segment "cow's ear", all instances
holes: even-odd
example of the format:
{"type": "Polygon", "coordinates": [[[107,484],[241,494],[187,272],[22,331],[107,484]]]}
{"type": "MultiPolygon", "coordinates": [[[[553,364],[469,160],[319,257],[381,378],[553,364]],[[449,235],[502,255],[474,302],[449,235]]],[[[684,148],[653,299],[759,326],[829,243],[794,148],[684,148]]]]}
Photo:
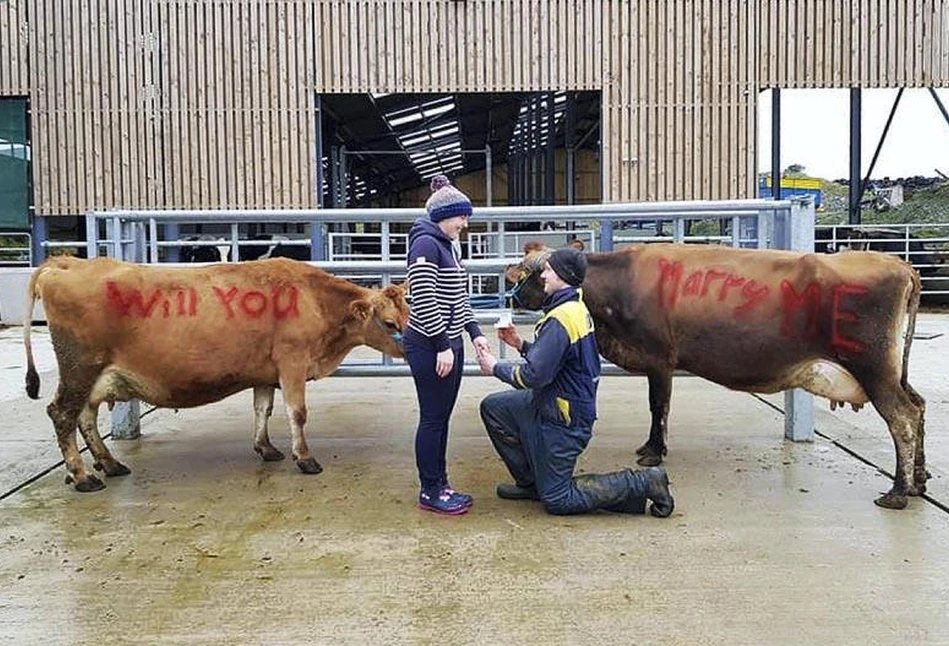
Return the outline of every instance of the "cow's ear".
{"type": "Polygon", "coordinates": [[[365,299],[361,299],[353,302],[349,305],[350,312],[354,318],[365,321],[371,317],[373,308],[371,302],[365,299]]]}
{"type": "Polygon", "coordinates": [[[404,298],[406,292],[405,288],[401,285],[390,285],[384,288],[383,293],[386,297],[394,301],[398,301],[404,298]]]}
{"type": "Polygon", "coordinates": [[[573,248],[577,250],[582,251],[585,249],[585,245],[583,241],[579,239],[573,239],[568,245],[568,247],[573,248]]]}

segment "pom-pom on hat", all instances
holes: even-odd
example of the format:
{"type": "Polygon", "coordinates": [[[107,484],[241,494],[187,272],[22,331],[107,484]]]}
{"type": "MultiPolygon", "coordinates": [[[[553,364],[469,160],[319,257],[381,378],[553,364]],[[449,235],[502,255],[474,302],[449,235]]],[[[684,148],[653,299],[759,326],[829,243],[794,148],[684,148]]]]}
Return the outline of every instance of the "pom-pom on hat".
{"type": "Polygon", "coordinates": [[[560,278],[570,285],[578,287],[582,284],[585,277],[587,262],[585,255],[577,249],[568,247],[559,249],[551,253],[548,259],[550,266],[560,278]]]}
{"type": "Polygon", "coordinates": [[[436,223],[445,219],[457,216],[472,216],[472,205],[470,199],[450,183],[449,179],[444,175],[439,174],[432,179],[430,185],[432,194],[427,201],[425,206],[430,220],[436,223]]]}

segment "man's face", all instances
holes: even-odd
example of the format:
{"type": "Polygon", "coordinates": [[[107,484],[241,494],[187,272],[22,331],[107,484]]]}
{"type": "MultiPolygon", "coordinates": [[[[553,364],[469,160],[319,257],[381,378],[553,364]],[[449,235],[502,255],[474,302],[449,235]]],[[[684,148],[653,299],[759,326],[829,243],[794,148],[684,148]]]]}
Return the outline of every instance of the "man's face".
{"type": "Polygon", "coordinates": [[[541,277],[544,283],[544,293],[549,295],[554,293],[569,286],[551,267],[549,262],[545,262],[541,277]]]}

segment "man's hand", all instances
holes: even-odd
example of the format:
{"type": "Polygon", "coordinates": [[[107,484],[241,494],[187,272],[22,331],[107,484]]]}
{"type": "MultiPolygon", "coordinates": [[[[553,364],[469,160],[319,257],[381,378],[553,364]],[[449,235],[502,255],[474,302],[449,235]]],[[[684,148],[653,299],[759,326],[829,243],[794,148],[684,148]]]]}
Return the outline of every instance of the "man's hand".
{"type": "Polygon", "coordinates": [[[479,355],[478,359],[482,374],[486,376],[492,376],[494,367],[498,362],[497,358],[492,354],[490,350],[485,350],[479,355]]]}
{"type": "Polygon", "coordinates": [[[523,342],[522,338],[519,335],[515,327],[511,326],[512,327],[498,328],[498,335],[501,340],[508,345],[519,351],[523,342]]]}
{"type": "Polygon", "coordinates": [[[436,356],[436,363],[435,370],[438,377],[443,378],[447,377],[451,373],[454,362],[454,354],[452,349],[448,347],[448,349],[438,352],[436,356]]]}

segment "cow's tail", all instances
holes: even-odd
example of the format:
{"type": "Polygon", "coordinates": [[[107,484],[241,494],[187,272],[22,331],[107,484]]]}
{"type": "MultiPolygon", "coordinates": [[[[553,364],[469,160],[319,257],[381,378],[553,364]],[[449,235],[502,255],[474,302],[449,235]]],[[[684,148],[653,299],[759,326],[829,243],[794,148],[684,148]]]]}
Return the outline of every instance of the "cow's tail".
{"type": "Polygon", "coordinates": [[[27,362],[26,385],[27,395],[32,399],[38,399],[39,395],[40,380],[35,365],[31,341],[32,316],[36,301],[40,296],[37,287],[38,278],[48,267],[44,264],[34,271],[29,282],[26,298],[25,312],[23,326],[23,335],[27,362]]]}
{"type": "Polygon", "coordinates": [[[921,297],[921,280],[918,272],[914,269],[910,269],[911,283],[911,287],[907,296],[906,305],[906,327],[904,333],[904,339],[901,378],[901,384],[905,390],[909,387],[908,378],[908,368],[910,352],[915,330],[916,319],[921,297]]]}

